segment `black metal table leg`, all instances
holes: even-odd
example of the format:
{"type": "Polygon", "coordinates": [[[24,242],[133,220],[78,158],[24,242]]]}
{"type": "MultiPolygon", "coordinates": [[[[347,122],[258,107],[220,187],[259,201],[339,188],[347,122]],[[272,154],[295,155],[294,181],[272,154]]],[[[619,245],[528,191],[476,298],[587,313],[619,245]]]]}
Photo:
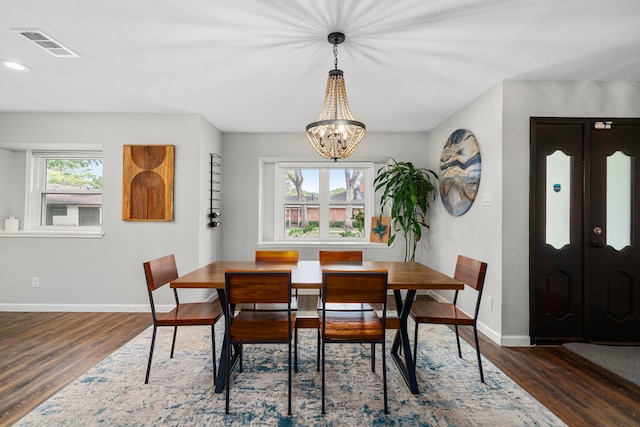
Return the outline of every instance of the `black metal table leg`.
{"type": "MultiPolygon", "coordinates": [[[[227,337],[224,333],[224,337],[218,370],[215,386],[215,393],[221,393],[225,390],[226,380],[226,368],[230,362],[232,371],[239,358],[240,350],[238,344],[231,347],[233,353],[230,360],[227,350],[227,337]]],[[[225,323],[229,317],[227,312],[228,308],[226,301],[225,289],[217,289],[219,299],[223,309],[225,317],[225,323]]]]}
{"type": "Polygon", "coordinates": [[[397,306],[399,318],[399,328],[396,333],[390,352],[412,394],[418,394],[419,390],[415,373],[415,360],[411,350],[411,346],[409,340],[407,322],[412,304],[414,300],[416,292],[415,290],[409,290],[403,303],[402,300],[400,290],[394,290],[394,294],[397,306]],[[399,354],[399,351],[402,346],[402,355],[399,354]]]}

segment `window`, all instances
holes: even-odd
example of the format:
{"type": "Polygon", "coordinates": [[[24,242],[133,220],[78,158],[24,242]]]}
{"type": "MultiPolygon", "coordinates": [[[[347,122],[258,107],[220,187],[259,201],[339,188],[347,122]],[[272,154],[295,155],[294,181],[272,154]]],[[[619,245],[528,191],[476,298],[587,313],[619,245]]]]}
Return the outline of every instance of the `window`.
{"type": "Polygon", "coordinates": [[[372,190],[373,163],[351,163],[343,162],[335,164],[304,162],[276,163],[276,191],[274,238],[280,241],[368,241],[369,231],[365,225],[373,214],[372,190]]]}
{"type": "Polygon", "coordinates": [[[27,198],[27,215],[25,225],[26,230],[74,231],[100,231],[102,224],[102,153],[93,151],[59,151],[55,152],[33,151],[27,157],[29,162],[30,182],[27,198]]]}

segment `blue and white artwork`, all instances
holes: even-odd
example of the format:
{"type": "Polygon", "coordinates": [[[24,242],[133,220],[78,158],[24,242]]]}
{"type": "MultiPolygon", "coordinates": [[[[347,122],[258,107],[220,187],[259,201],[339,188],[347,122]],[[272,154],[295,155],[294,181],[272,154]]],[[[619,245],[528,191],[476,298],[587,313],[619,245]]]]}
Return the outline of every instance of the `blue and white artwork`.
{"type": "Polygon", "coordinates": [[[474,134],[467,129],[458,129],[450,135],[443,149],[440,161],[440,169],[439,188],[441,199],[446,210],[453,216],[460,216],[467,212],[475,200],[479,188],[481,173],[481,157],[479,145],[474,134]]]}

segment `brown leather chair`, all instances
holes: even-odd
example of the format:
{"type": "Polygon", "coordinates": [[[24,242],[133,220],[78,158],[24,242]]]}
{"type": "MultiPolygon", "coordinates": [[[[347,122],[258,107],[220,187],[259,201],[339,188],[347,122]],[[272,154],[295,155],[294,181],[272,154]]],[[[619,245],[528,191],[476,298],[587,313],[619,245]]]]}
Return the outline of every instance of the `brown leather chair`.
{"type": "Polygon", "coordinates": [[[257,270],[227,270],[225,274],[225,289],[228,307],[224,310],[226,319],[226,352],[228,356],[226,375],[226,395],[225,412],[229,414],[230,386],[230,374],[233,356],[231,350],[232,345],[236,346],[242,354],[244,345],[251,344],[288,344],[288,414],[291,415],[291,390],[292,340],[296,314],[291,307],[291,270],[281,270],[263,271],[257,270]],[[242,309],[236,314],[236,306],[241,304],[273,304],[284,308],[284,310],[248,310],[242,309]]]}
{"type": "Polygon", "coordinates": [[[454,325],[455,329],[459,357],[462,358],[458,328],[459,325],[473,326],[473,330],[481,381],[484,383],[484,379],[477,330],[477,321],[487,266],[486,263],[460,255],[457,260],[454,278],[465,284],[469,287],[477,291],[477,296],[475,310],[473,316],[468,315],[456,306],[459,290],[455,291],[453,303],[419,300],[414,302],[411,308],[410,315],[415,322],[414,349],[414,356],[417,362],[418,327],[420,323],[426,323],[450,325],[454,325]]]}
{"type": "Polygon", "coordinates": [[[177,289],[173,288],[175,307],[169,312],[156,312],[153,294],[158,289],[179,277],[175,258],[173,254],[143,263],[146,279],[149,298],[153,320],[153,331],[145,380],[145,384],[148,384],[154,349],[157,328],[165,326],[174,327],[170,358],[173,358],[178,326],[201,325],[211,326],[212,342],[213,376],[215,383],[216,377],[216,357],[214,324],[222,317],[222,308],[218,299],[211,302],[185,303],[179,302],[177,289]]]}
{"type": "MultiPolygon", "coordinates": [[[[373,346],[377,343],[381,344],[382,350],[384,413],[388,414],[385,342],[387,287],[387,280],[388,274],[386,270],[353,271],[337,270],[323,270],[322,309],[318,312],[321,319],[322,365],[322,413],[325,413],[326,354],[325,349],[326,344],[369,343],[373,346]],[[339,307],[343,304],[353,304],[357,306],[372,304],[381,304],[383,308],[381,319],[374,310],[361,309],[344,310],[339,307]],[[339,309],[333,311],[330,307],[331,303],[339,309]]],[[[372,353],[371,369],[375,372],[375,358],[372,353]]]]}

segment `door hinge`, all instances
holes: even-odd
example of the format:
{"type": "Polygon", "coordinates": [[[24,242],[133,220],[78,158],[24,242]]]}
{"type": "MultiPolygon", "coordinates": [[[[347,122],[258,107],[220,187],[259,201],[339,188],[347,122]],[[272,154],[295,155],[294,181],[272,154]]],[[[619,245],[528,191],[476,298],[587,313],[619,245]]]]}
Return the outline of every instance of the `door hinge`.
{"type": "Polygon", "coordinates": [[[596,121],[594,124],[594,128],[597,129],[611,129],[612,125],[612,121],[596,121]]]}

